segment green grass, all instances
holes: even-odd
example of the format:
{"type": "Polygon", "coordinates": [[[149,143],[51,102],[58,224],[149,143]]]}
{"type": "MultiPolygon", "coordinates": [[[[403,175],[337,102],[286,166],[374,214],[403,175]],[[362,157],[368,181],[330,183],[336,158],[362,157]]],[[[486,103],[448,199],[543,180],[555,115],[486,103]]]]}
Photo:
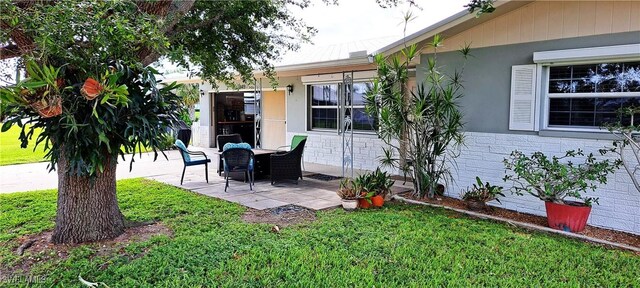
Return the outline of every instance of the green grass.
{"type": "Polygon", "coordinates": [[[21,130],[19,126],[14,126],[5,132],[0,132],[0,166],[7,165],[40,162],[45,161],[44,157],[45,153],[44,150],[44,145],[40,145],[35,151],[33,149],[38,132],[35,133],[27,148],[20,148],[20,142],[18,138],[21,130]]]}
{"type": "MultiPolygon", "coordinates": [[[[96,255],[97,245],[86,245],[72,250],[68,259],[41,261],[31,272],[30,276],[44,276],[46,280],[42,287],[56,286],[79,287],[76,278],[80,274],[87,280],[105,282],[111,287],[253,287],[276,286],[299,287],[406,287],[535,286],[540,287],[573,286],[629,287],[640,285],[640,257],[627,252],[611,250],[556,236],[528,232],[493,222],[468,218],[440,209],[391,203],[385,209],[351,212],[340,209],[320,212],[316,222],[282,229],[280,234],[270,233],[270,225],[244,223],[240,218],[245,209],[238,205],[196,194],[148,180],[133,179],[118,182],[119,200],[125,217],[134,220],[160,220],[174,231],[174,237],[159,236],[142,243],[131,244],[118,255],[96,255]]],[[[20,258],[11,252],[18,246],[17,237],[52,229],[55,210],[55,190],[0,195],[0,267],[17,265],[24,257],[38,257],[46,259],[46,255],[33,255],[28,251],[20,258]]]]}
{"type": "MultiPolygon", "coordinates": [[[[44,149],[44,143],[41,143],[35,151],[33,149],[36,140],[39,133],[38,131],[34,132],[32,139],[29,143],[28,147],[24,149],[20,147],[20,140],[18,139],[21,127],[14,126],[6,132],[0,132],[0,166],[19,164],[40,162],[47,161],[44,157],[45,154],[44,149]]],[[[136,151],[143,153],[153,151],[145,146],[140,149],[136,148],[136,151]]]]}

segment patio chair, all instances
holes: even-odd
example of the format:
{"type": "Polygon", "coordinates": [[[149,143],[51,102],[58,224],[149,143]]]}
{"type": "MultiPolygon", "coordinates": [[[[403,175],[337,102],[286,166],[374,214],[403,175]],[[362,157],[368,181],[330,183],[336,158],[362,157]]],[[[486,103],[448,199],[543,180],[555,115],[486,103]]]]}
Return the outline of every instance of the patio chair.
{"type": "MultiPolygon", "coordinates": [[[[227,134],[225,135],[217,135],[217,142],[218,152],[222,153],[224,148],[225,144],[230,143],[242,143],[242,139],[240,134],[227,134]]],[[[217,172],[220,177],[223,169],[223,164],[222,157],[220,154],[219,159],[218,169],[217,172]]]]}
{"type": "Polygon", "coordinates": [[[288,152],[282,152],[270,155],[270,168],[271,182],[272,186],[276,182],[282,180],[292,180],[298,183],[298,178],[302,179],[301,160],[304,149],[306,143],[306,139],[303,139],[294,149],[288,152]]]}
{"type": "Polygon", "coordinates": [[[183,169],[180,183],[182,186],[186,168],[187,166],[205,165],[205,179],[208,184],[208,165],[211,161],[204,152],[200,151],[189,151],[181,140],[176,140],[175,145],[179,150],[182,157],[184,166],[183,169]]]}
{"type": "Polygon", "coordinates": [[[229,181],[230,173],[239,172],[243,172],[245,177],[245,183],[248,177],[250,188],[251,191],[254,183],[254,154],[249,144],[245,143],[227,143],[223,148],[222,156],[225,175],[225,193],[229,185],[229,181]]]}
{"type": "MultiPolygon", "coordinates": [[[[295,149],[302,141],[307,139],[307,135],[294,135],[291,140],[291,144],[289,145],[281,146],[276,149],[279,151],[289,151],[295,149]]],[[[302,170],[306,172],[304,165],[304,155],[303,153],[301,158],[302,170]]]]}

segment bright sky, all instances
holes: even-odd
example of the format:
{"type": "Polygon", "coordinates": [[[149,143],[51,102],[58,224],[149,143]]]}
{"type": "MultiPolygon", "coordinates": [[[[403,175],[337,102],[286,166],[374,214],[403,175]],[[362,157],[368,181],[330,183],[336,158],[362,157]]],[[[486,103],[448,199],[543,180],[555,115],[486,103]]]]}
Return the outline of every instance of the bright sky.
{"type": "MultiPolygon", "coordinates": [[[[470,0],[414,0],[422,9],[411,7],[405,3],[393,8],[382,8],[373,0],[338,0],[338,5],[327,5],[321,0],[312,0],[311,5],[305,9],[293,7],[290,11],[304,20],[307,24],[316,28],[318,32],[312,39],[314,45],[321,46],[351,42],[376,38],[391,37],[388,44],[403,37],[404,15],[410,8],[415,18],[407,25],[407,35],[411,34],[466,9],[464,5],[470,0]]],[[[175,71],[175,67],[167,63],[164,68],[169,71],[175,71]]],[[[305,49],[306,45],[302,45],[301,52],[305,49]]]]}
{"type": "MultiPolygon", "coordinates": [[[[382,37],[387,36],[396,36],[399,40],[402,36],[404,14],[409,9],[409,5],[405,3],[394,8],[380,8],[374,0],[339,0],[339,5],[326,5],[320,0],[312,0],[312,5],[304,10],[298,9],[292,9],[309,25],[318,29],[318,33],[313,39],[314,44],[321,46],[382,37]]],[[[415,2],[423,9],[410,8],[416,18],[408,24],[408,35],[446,18],[465,9],[463,6],[470,0],[416,0],[415,2]]]]}

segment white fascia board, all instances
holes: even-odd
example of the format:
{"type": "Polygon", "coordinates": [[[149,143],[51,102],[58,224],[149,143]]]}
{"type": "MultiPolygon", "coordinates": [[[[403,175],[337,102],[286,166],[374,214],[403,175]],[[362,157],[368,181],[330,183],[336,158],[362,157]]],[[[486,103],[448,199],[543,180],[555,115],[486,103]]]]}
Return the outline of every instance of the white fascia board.
{"type": "MultiPolygon", "coordinates": [[[[330,74],[324,74],[304,76],[301,77],[301,82],[305,83],[324,82],[339,82],[343,81],[343,73],[334,73],[330,74]]],[[[374,70],[367,71],[357,71],[353,72],[353,80],[366,80],[371,79],[375,77],[377,72],[374,70]]]]}
{"type": "Polygon", "coordinates": [[[318,62],[298,64],[289,65],[281,66],[277,66],[274,68],[276,72],[292,71],[301,70],[306,70],[322,68],[338,67],[343,66],[357,65],[368,64],[372,64],[367,57],[361,57],[357,58],[351,58],[335,60],[318,62]]]}
{"type": "Polygon", "coordinates": [[[640,43],[634,44],[611,46],[594,47],[574,49],[560,50],[534,52],[533,59],[533,63],[544,64],[553,64],[567,62],[579,62],[597,60],[609,60],[640,59],[640,43]]]}

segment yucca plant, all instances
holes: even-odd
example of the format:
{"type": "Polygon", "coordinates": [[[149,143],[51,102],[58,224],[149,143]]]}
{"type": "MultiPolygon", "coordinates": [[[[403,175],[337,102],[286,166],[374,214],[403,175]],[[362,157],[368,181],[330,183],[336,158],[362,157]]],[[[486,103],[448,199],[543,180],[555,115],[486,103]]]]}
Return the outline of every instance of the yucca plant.
{"type": "MultiPolygon", "coordinates": [[[[419,197],[434,197],[439,183],[451,181],[450,168],[451,160],[457,157],[456,148],[463,143],[462,123],[462,114],[459,109],[458,101],[462,96],[461,71],[457,71],[450,75],[445,72],[436,60],[437,50],[442,44],[442,37],[435,35],[431,44],[434,49],[432,56],[428,58],[426,76],[416,90],[408,91],[409,67],[414,58],[421,55],[414,44],[402,50],[400,54],[390,58],[378,54],[375,59],[378,69],[378,74],[366,96],[366,110],[369,115],[378,117],[378,136],[385,142],[384,155],[381,160],[382,164],[393,167],[413,176],[414,192],[419,197]]],[[[459,51],[465,59],[469,56],[470,49],[468,45],[459,51]]]]}

